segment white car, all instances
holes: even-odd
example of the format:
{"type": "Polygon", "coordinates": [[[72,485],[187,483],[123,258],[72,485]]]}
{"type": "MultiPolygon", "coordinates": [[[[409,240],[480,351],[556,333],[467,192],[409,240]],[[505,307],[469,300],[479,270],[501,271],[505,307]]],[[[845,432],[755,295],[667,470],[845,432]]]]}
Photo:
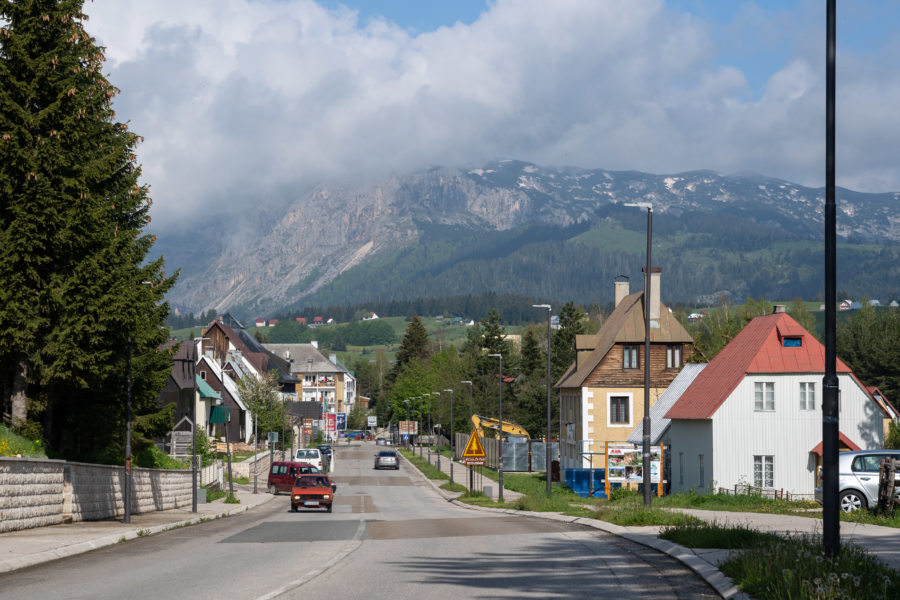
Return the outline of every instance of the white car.
{"type": "Polygon", "coordinates": [[[305,449],[297,449],[295,456],[295,462],[306,463],[315,466],[324,472],[322,452],[317,448],[307,448],[305,449]]]}

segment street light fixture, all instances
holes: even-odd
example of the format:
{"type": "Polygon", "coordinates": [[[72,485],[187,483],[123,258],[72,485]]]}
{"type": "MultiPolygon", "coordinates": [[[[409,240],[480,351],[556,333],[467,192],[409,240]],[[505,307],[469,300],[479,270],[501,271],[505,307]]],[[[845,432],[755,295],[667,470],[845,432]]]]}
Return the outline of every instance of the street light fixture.
{"type": "MultiPolygon", "coordinates": [[[[437,422],[434,429],[441,430],[441,392],[432,392],[438,396],[437,422]]],[[[441,468],[441,455],[440,436],[437,436],[436,441],[437,441],[436,446],[437,457],[436,458],[436,465],[439,472],[441,468]]]]}
{"type": "MultiPolygon", "coordinates": [[[[470,417],[469,421],[470,427],[470,435],[474,427],[473,423],[471,419],[471,415],[474,415],[473,400],[473,384],[471,380],[463,380],[459,383],[464,384],[468,384],[469,389],[470,411],[470,417]]],[[[468,467],[469,473],[469,489],[471,492],[474,488],[474,470],[471,466],[468,467]]]]}
{"type": "Polygon", "coordinates": [[[409,452],[410,434],[410,412],[409,406],[410,402],[410,398],[406,398],[404,401],[406,405],[407,419],[407,442],[406,447],[409,452]]]}
{"type": "MultiPolygon", "coordinates": [[[[433,430],[431,426],[431,410],[430,399],[431,393],[423,393],[423,398],[426,397],[426,402],[428,417],[428,429],[429,433],[433,433],[433,430]]],[[[431,460],[431,443],[429,440],[428,451],[428,459],[429,465],[431,460]]]]}
{"type": "Polygon", "coordinates": [[[498,480],[499,492],[498,501],[502,503],[504,501],[503,496],[503,476],[502,453],[502,428],[503,424],[502,411],[502,386],[503,382],[502,367],[502,354],[498,353],[494,353],[487,356],[498,358],[499,364],[499,411],[500,433],[498,440],[498,480]]]}
{"type": "MultiPolygon", "coordinates": [[[[125,457],[125,478],[124,509],[124,523],[131,523],[131,493],[133,485],[132,477],[131,450],[132,392],[132,338],[129,334],[128,339],[127,374],[126,379],[126,434],[125,457]]],[[[153,285],[152,281],[142,281],[140,285],[153,285]]]]}
{"type": "Polygon", "coordinates": [[[540,304],[538,305],[531,305],[535,308],[543,308],[547,309],[547,368],[546,377],[547,381],[546,432],[545,446],[546,450],[546,461],[545,465],[546,477],[546,488],[547,496],[550,497],[552,488],[551,479],[551,451],[550,446],[551,414],[551,309],[551,305],[547,304],[540,304]]]}
{"type": "Polygon", "coordinates": [[[645,507],[651,507],[651,492],[650,461],[651,457],[650,446],[651,431],[649,390],[650,386],[650,318],[651,278],[652,222],[652,204],[643,202],[637,203],[626,203],[625,206],[647,208],[647,237],[646,264],[644,282],[644,325],[645,329],[644,354],[644,407],[642,445],[643,498],[645,507]]]}
{"type": "Polygon", "coordinates": [[[455,457],[454,446],[455,448],[454,429],[454,425],[453,421],[454,417],[453,402],[453,389],[445,389],[444,392],[448,392],[450,395],[450,426],[451,430],[450,445],[450,479],[451,483],[454,483],[453,470],[453,464],[455,457]]]}

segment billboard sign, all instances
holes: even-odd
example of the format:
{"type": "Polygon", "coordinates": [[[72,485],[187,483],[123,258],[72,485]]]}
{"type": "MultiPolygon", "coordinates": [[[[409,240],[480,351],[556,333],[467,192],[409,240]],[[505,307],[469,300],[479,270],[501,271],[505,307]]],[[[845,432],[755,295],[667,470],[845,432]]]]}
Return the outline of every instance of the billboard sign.
{"type": "MultiPolygon", "coordinates": [[[[639,483],[643,481],[643,461],[642,448],[638,446],[614,446],[610,445],[608,449],[607,462],[608,482],[635,482],[639,483]]],[[[661,470],[660,446],[652,446],[651,451],[650,474],[652,483],[659,483],[661,470]]]]}
{"type": "Polygon", "coordinates": [[[401,435],[418,435],[418,421],[400,421],[398,425],[401,435]]]}
{"type": "Polygon", "coordinates": [[[337,430],[341,431],[346,430],[347,426],[347,413],[343,412],[338,412],[340,413],[336,413],[337,421],[337,430]]]}
{"type": "Polygon", "coordinates": [[[333,413],[327,413],[325,416],[325,424],[324,431],[331,433],[336,431],[337,414],[333,413]]]}

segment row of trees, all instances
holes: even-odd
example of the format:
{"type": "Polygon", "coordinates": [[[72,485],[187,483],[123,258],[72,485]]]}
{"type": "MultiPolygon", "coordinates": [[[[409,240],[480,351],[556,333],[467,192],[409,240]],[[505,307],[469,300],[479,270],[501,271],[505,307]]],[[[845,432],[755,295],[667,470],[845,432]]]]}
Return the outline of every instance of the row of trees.
{"type": "MultiPolygon", "coordinates": [[[[377,392],[376,410],[381,422],[405,420],[408,414],[412,420],[427,421],[429,414],[449,432],[452,420],[454,430],[461,431],[468,429],[470,413],[469,386],[460,382],[470,380],[472,409],[476,414],[496,416],[499,411],[498,401],[500,380],[498,360],[487,354],[500,354],[503,358],[503,410],[505,419],[521,424],[534,436],[544,437],[546,430],[546,328],[542,324],[526,327],[520,348],[506,340],[506,331],[498,311],[493,310],[476,325],[468,329],[467,339],[459,349],[453,346],[440,348],[431,343],[420,319],[414,316],[408,325],[392,365],[360,362],[355,365],[359,389],[370,388],[377,392]],[[450,394],[444,390],[454,390],[454,415],[450,415],[450,394]]],[[[574,360],[574,336],[589,331],[587,312],[569,302],[560,310],[560,329],[553,332],[550,342],[552,366],[550,377],[554,383],[574,360]]],[[[550,435],[556,437],[558,430],[558,407],[554,401],[551,405],[553,416],[550,435]]]]}
{"type": "MultiPolygon", "coordinates": [[[[171,355],[157,350],[168,338],[162,325],[169,309],[163,298],[176,279],[165,273],[163,259],[145,261],[155,238],[143,231],[149,220],[149,187],[140,183],[141,170],[134,155],[141,138],[115,119],[112,103],[118,91],[103,75],[104,51],[84,28],[83,0],[0,1],[0,392],[5,420],[32,436],[42,436],[50,454],[79,459],[121,461],[129,380],[135,414],[148,416],[157,411],[155,399],[171,368],[171,355]]],[[[149,432],[162,420],[147,418],[139,421],[149,432]]]]}

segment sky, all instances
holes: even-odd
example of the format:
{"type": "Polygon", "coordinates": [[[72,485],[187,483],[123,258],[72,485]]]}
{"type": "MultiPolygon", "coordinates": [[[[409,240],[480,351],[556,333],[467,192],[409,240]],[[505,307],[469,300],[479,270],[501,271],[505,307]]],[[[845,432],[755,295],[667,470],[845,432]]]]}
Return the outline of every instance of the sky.
{"type": "MultiPolygon", "coordinates": [[[[200,221],[209,211],[234,210],[248,214],[270,199],[298,196],[315,185],[370,180],[437,165],[472,167],[493,159],[514,158],[542,165],[646,171],[660,175],[704,168],[726,173],[751,171],[815,187],[825,185],[825,3],[820,0],[552,0],[318,0],[94,0],[85,4],[88,31],[106,48],[108,79],[122,91],[115,101],[116,117],[146,139],[137,150],[145,182],[151,186],[155,228],[200,221]]],[[[837,8],[837,185],[861,191],[900,191],[900,35],[900,0],[840,0],[837,8]]]]}

